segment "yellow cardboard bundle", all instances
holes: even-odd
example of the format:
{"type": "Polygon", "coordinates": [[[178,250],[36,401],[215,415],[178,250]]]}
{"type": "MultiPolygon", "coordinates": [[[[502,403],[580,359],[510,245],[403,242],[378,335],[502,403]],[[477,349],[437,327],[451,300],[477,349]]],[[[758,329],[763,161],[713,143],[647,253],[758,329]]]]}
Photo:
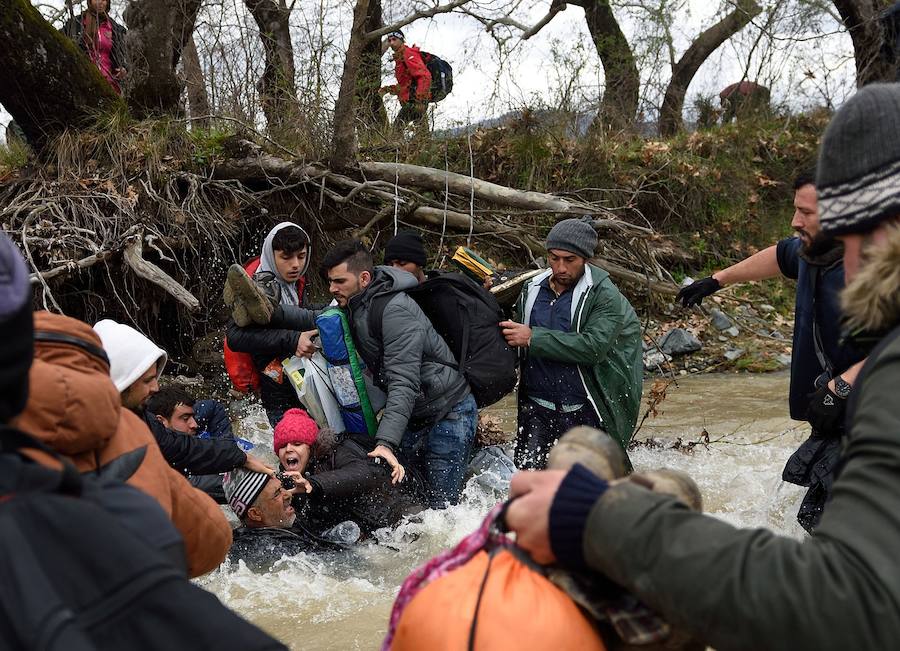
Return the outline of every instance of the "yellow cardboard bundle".
{"type": "Polygon", "coordinates": [[[483,283],[485,279],[493,275],[494,271],[490,264],[471,250],[465,247],[460,246],[452,257],[451,260],[462,272],[476,280],[479,284],[483,283]]]}

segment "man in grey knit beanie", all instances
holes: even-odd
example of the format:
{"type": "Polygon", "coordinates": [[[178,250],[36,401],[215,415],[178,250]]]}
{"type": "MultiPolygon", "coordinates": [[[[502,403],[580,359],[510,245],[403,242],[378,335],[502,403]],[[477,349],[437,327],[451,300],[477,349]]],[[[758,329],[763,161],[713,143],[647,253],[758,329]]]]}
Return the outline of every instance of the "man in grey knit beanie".
{"type": "Polygon", "coordinates": [[[518,468],[544,468],[550,450],[560,436],[572,427],[584,425],[602,429],[624,448],[631,439],[640,402],[642,371],[642,354],[640,325],[632,307],[603,270],[588,263],[597,246],[597,236],[590,218],[562,220],[552,228],[546,240],[548,262],[551,268],[525,285],[517,307],[518,321],[505,321],[500,323],[508,345],[524,349],[519,388],[519,430],[515,458],[518,468]]]}

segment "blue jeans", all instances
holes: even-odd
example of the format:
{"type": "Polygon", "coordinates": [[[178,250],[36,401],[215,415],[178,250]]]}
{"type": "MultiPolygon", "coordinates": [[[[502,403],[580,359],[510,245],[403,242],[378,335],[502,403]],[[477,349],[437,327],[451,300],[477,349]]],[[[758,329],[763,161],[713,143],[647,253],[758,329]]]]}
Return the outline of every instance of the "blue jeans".
{"type": "Polygon", "coordinates": [[[475,398],[471,394],[454,406],[448,414],[430,428],[406,432],[401,443],[401,450],[407,461],[419,470],[426,481],[428,507],[440,509],[458,502],[476,431],[478,412],[475,398]]]}

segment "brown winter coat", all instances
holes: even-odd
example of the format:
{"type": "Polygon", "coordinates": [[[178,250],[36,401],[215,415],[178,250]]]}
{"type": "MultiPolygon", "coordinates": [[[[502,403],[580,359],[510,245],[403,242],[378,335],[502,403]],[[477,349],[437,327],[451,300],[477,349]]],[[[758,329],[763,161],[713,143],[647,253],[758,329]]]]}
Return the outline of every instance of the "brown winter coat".
{"type": "MultiPolygon", "coordinates": [[[[79,346],[67,343],[52,343],[36,340],[34,364],[30,372],[30,396],[25,410],[15,424],[70,459],[81,472],[95,470],[122,454],[143,446],[147,448],[145,459],[128,483],[155,498],[183,536],[190,575],[195,577],[214,569],[223,561],[232,541],[231,529],[221,510],[210,497],[192,487],[184,477],[166,463],[151,432],[140,418],[122,406],[119,393],[110,379],[108,363],[79,346]]],[[[64,334],[103,349],[100,339],[89,325],[74,319],[45,312],[35,312],[36,338],[43,332],[64,334]]]]}

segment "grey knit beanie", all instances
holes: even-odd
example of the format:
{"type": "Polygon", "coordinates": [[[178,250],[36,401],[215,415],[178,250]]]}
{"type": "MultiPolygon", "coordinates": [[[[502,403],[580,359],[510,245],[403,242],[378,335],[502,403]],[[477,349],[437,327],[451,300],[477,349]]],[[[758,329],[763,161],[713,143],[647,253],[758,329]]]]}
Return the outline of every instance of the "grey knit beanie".
{"type": "Polygon", "coordinates": [[[570,218],[557,223],[548,234],[545,245],[547,250],[558,249],[571,252],[587,259],[592,258],[597,245],[598,239],[596,232],[592,224],[592,218],[586,216],[581,218],[570,218]]]}
{"type": "Polygon", "coordinates": [[[876,227],[884,219],[900,215],[900,83],[871,84],[861,89],[838,110],[827,127],[820,147],[816,180],[821,229],[830,236],[866,232],[876,227]]]}

